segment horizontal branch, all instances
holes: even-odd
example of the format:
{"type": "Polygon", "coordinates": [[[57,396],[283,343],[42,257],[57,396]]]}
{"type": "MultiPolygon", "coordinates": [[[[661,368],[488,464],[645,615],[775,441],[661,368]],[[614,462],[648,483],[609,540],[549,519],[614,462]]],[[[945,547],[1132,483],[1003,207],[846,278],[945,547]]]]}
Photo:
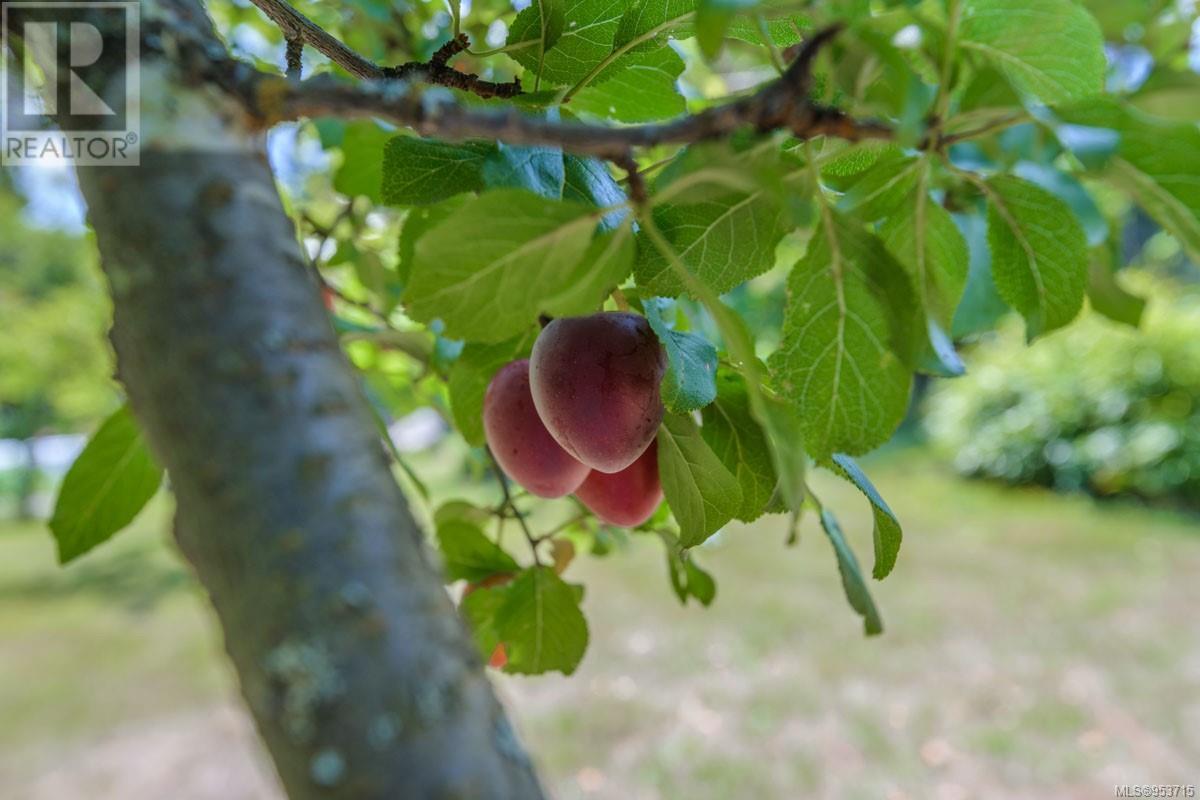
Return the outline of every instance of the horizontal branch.
{"type": "Polygon", "coordinates": [[[838,109],[815,104],[808,99],[812,62],[820,48],[835,36],[839,28],[830,27],[809,38],[783,76],[748,97],[662,123],[618,127],[534,116],[518,109],[466,107],[449,97],[430,96],[408,80],[372,80],[353,85],[326,75],[298,83],[260,73],[238,62],[226,62],[209,75],[241,98],[247,109],[265,125],[306,117],[377,117],[408,127],[423,135],[452,140],[476,138],[497,139],[511,144],[557,146],[574,153],[622,161],[633,149],[666,144],[685,144],[728,137],[738,130],[748,128],[761,132],[785,130],[800,138],[828,135],[850,140],[892,137],[892,128],[878,122],[856,120],[838,109]]]}

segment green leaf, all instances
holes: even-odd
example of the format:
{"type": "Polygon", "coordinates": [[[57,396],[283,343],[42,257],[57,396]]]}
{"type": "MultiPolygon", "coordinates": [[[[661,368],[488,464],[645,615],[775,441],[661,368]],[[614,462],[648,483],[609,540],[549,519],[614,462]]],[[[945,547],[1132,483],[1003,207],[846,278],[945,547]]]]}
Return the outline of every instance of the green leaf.
{"type": "Polygon", "coordinates": [[[648,241],[682,275],[689,278],[689,287],[696,292],[700,301],[708,311],[721,334],[732,356],[749,378],[747,385],[750,402],[756,416],[767,432],[773,459],[780,478],[779,487],[789,508],[798,509],[803,501],[804,491],[802,480],[805,464],[796,415],[781,403],[767,397],[761,385],[767,381],[766,369],[754,354],[754,343],[743,319],[724,303],[716,293],[699,281],[693,279],[682,264],[675,260],[672,248],[650,220],[643,218],[648,241]]]}
{"type": "Polygon", "coordinates": [[[870,594],[856,557],[846,541],[838,522],[831,512],[823,508],[820,511],[821,525],[834,548],[845,594],[851,606],[864,619],[864,632],[868,635],[876,635],[883,632],[882,620],[870,594]]]}
{"type": "Polygon", "coordinates": [[[695,598],[704,606],[710,606],[716,595],[716,584],[711,574],[699,567],[690,555],[683,561],[688,594],[695,598]]]}
{"type": "Polygon", "coordinates": [[[721,50],[727,30],[738,12],[750,9],[758,4],[758,0],[697,0],[696,29],[697,38],[702,52],[706,58],[713,59],[721,50]]]}
{"type": "Polygon", "coordinates": [[[489,188],[521,188],[550,199],[562,198],[565,179],[563,154],[559,148],[536,146],[510,146],[500,142],[492,153],[484,160],[481,172],[484,185],[489,188]]]}
{"type": "Polygon", "coordinates": [[[679,38],[685,38],[686,34],[682,32],[685,26],[690,26],[696,15],[696,0],[635,0],[622,17],[614,37],[614,51],[634,53],[665,44],[667,35],[675,32],[679,38]]]}
{"type": "Polygon", "coordinates": [[[720,460],[703,438],[698,425],[689,415],[666,414],[658,438],[658,452],[660,476],[665,497],[680,528],[680,541],[684,547],[692,547],[703,542],[724,525],[739,511],[742,501],[738,480],[720,460]]]}
{"type": "Polygon", "coordinates": [[[1115,153],[1105,165],[1104,174],[1112,182],[1130,194],[1138,204],[1165,229],[1177,238],[1193,260],[1200,261],[1200,182],[1195,179],[1200,173],[1200,131],[1193,122],[1175,122],[1156,119],[1107,99],[1058,111],[1059,116],[1071,124],[1114,130],[1119,137],[1115,153]]]}
{"type": "MultiPolygon", "coordinates": [[[[1113,183],[1126,190],[1143,209],[1179,241],[1192,259],[1200,258],[1200,194],[1194,186],[1186,186],[1180,179],[1182,169],[1189,169],[1184,160],[1195,162],[1195,152],[1176,151],[1174,171],[1167,182],[1161,173],[1154,175],[1143,166],[1121,158],[1114,160],[1109,175],[1113,183]]],[[[1161,165],[1163,156],[1172,151],[1168,142],[1164,141],[1155,160],[1161,165]]]]}
{"type": "Polygon", "coordinates": [[[1082,227],[1068,206],[1055,195],[1023,179],[1000,175],[988,180],[988,239],[993,279],[1000,296],[1026,319],[1028,339],[1068,324],[1081,308],[1087,277],[1087,245],[1082,227]]]}
{"type": "Polygon", "coordinates": [[[964,0],[958,41],[962,48],[978,54],[1008,79],[1016,89],[1048,103],[1061,102],[1095,95],[1103,91],[1106,62],[1100,28],[1088,12],[1072,0],[964,0]]]}
{"type": "Polygon", "coordinates": [[[883,155],[870,167],[857,175],[856,179],[848,186],[838,204],[839,209],[853,212],[865,221],[875,221],[891,213],[911,196],[917,184],[923,164],[921,159],[904,155],[897,150],[883,155]]]}
{"type": "Polygon", "coordinates": [[[582,259],[577,279],[558,294],[544,298],[541,307],[544,312],[553,317],[579,316],[597,311],[606,299],[630,274],[635,256],[635,242],[631,218],[613,232],[597,234],[592,240],[582,259]]]}
{"type": "Polygon", "coordinates": [[[821,156],[830,153],[829,160],[822,159],[820,171],[822,178],[835,183],[839,179],[861,174],[884,158],[890,159],[898,152],[893,144],[876,141],[852,143],[835,140],[826,144],[821,156]]]}
{"type": "Polygon", "coordinates": [[[561,294],[586,275],[591,265],[584,261],[597,222],[595,210],[576,203],[549,200],[521,190],[503,189],[488,192],[471,200],[419,240],[416,247],[413,273],[405,294],[409,315],[420,322],[442,319],[448,337],[495,343],[518,333],[534,323],[545,299],[561,294]]]}
{"type": "Polygon", "coordinates": [[[407,212],[402,225],[398,242],[398,261],[397,272],[402,287],[407,285],[411,277],[417,243],[426,233],[439,225],[455,213],[469,199],[464,194],[433,205],[414,207],[407,212]]]}
{"type": "Polygon", "coordinates": [[[565,9],[563,33],[554,44],[541,56],[537,43],[540,39],[541,19],[539,9],[532,5],[519,13],[510,27],[507,43],[509,47],[522,42],[526,45],[509,53],[519,64],[539,75],[543,81],[558,85],[574,84],[590,72],[592,68],[610,53],[619,23],[629,4],[629,0],[579,0],[565,9]]]}
{"type": "Polygon", "coordinates": [[[498,640],[504,643],[508,659],[505,672],[522,674],[540,674],[556,670],[568,676],[574,672],[581,660],[588,642],[588,627],[579,605],[579,594],[575,588],[564,582],[550,567],[535,567],[523,571],[513,584],[506,588],[504,600],[495,613],[494,624],[498,640]]]}
{"type": "Polygon", "coordinates": [[[703,606],[709,606],[716,597],[716,583],[710,574],[695,564],[691,551],[683,549],[674,535],[662,531],[661,536],[665,546],[667,569],[672,588],[681,604],[686,604],[688,598],[693,597],[703,606]]]}
{"type": "Polygon", "coordinates": [[[992,67],[984,67],[975,72],[966,86],[958,103],[959,112],[997,108],[1010,108],[1021,104],[1020,98],[1004,74],[992,67]]]}
{"type": "Polygon", "coordinates": [[[496,344],[467,343],[459,357],[450,369],[447,384],[452,414],[455,424],[463,438],[472,446],[483,446],[485,439],[482,417],[482,408],[487,386],[498,370],[511,361],[528,355],[537,334],[532,330],[513,338],[496,344]]]}
{"type": "Polygon", "coordinates": [[[876,580],[882,580],[891,572],[895,564],[902,542],[902,531],[899,521],[866,475],[852,458],[843,454],[833,454],[832,461],[835,472],[858,488],[871,504],[874,521],[874,542],[875,560],[873,576],[876,580]]]}
{"type": "Polygon", "coordinates": [[[514,21],[514,28],[519,27],[519,32],[510,33],[510,43],[519,35],[519,41],[533,43],[526,51],[530,59],[536,58],[535,66],[531,67],[535,74],[541,74],[546,53],[558,42],[564,32],[566,21],[566,3],[562,0],[533,0],[530,6],[523,11],[514,21]]]}
{"type": "MultiPolygon", "coordinates": [[[[627,200],[625,193],[613,178],[606,164],[599,159],[568,154],[564,156],[564,181],[562,199],[587,204],[600,208],[606,208],[620,205],[627,200]]],[[[630,215],[623,209],[608,214],[602,221],[599,228],[603,231],[614,229],[630,215]]]]}
{"type": "MultiPolygon", "coordinates": [[[[744,522],[752,522],[764,513],[776,487],[777,480],[769,443],[763,429],[754,418],[745,379],[733,371],[721,370],[717,377],[717,400],[703,410],[702,436],[722,464],[729,466],[736,465],[735,471],[743,501],[733,516],[744,522]]],[[[793,441],[779,444],[802,451],[802,444],[793,441]]]]}
{"type": "Polygon", "coordinates": [[[770,379],[767,367],[754,354],[755,348],[753,338],[743,319],[717,298],[710,296],[703,300],[730,351],[739,360],[747,396],[752,414],[761,426],[770,450],[771,461],[778,479],[777,488],[784,508],[796,514],[800,513],[807,491],[804,481],[808,460],[805,450],[803,425],[795,405],[764,391],[764,386],[770,379]]]}
{"type": "Polygon", "coordinates": [[[912,352],[915,298],[902,268],[890,256],[878,238],[831,210],[802,260],[794,268],[788,282],[789,299],[784,318],[780,349],[770,358],[770,366],[784,395],[796,404],[802,420],[805,443],[810,453],[821,461],[836,451],[854,454],[865,452],[887,440],[902,420],[907,404],[912,375],[907,363],[912,352]]]}
{"type": "Polygon", "coordinates": [[[1128,28],[1133,25],[1142,26],[1159,15],[1167,7],[1172,4],[1173,0],[1091,0],[1085,3],[1091,10],[1105,33],[1110,39],[1119,40],[1123,38],[1128,28]]]}
{"type": "Polygon", "coordinates": [[[925,322],[927,341],[918,352],[916,366],[917,370],[926,374],[938,377],[959,377],[966,373],[965,365],[955,349],[953,341],[948,333],[937,321],[930,317],[926,317],[925,322]]]}
{"type": "Polygon", "coordinates": [[[715,380],[718,360],[717,349],[701,336],[694,333],[676,331],[668,327],[662,316],[665,301],[653,299],[644,304],[645,317],[662,344],[668,356],[668,368],[662,382],[661,391],[663,403],[670,412],[683,413],[703,408],[716,399],[717,391],[715,380]]]}
{"type": "Polygon", "coordinates": [[[955,312],[950,333],[956,337],[962,337],[992,329],[1000,318],[1010,310],[999,295],[992,278],[990,253],[987,243],[987,222],[984,214],[955,215],[955,222],[968,244],[969,259],[967,279],[962,298],[955,312]]]}
{"type": "Polygon", "coordinates": [[[1190,122],[1200,119],[1200,74],[1193,71],[1178,71],[1159,69],[1154,71],[1136,93],[1129,98],[1134,107],[1149,116],[1168,119],[1178,122],[1190,122]]]}
{"type": "Polygon", "coordinates": [[[879,232],[889,250],[910,275],[926,313],[948,329],[962,296],[968,273],[969,255],[966,242],[951,216],[945,209],[922,192],[909,197],[904,211],[888,219],[879,232]]]}
{"type": "Polygon", "coordinates": [[[572,98],[570,106],[577,111],[629,123],[652,121],[677,116],[686,110],[685,100],[675,85],[684,68],[684,62],[669,46],[644,55],[600,84],[589,84],[572,98]]]}
{"type": "Polygon", "coordinates": [[[464,522],[477,527],[481,527],[494,517],[492,509],[477,506],[469,501],[461,499],[453,499],[443,503],[435,510],[433,518],[435,526],[457,522],[464,522]]]}
{"type": "MultiPolygon", "coordinates": [[[[771,268],[774,263],[775,249],[785,231],[782,207],[769,187],[762,187],[749,192],[735,192],[693,203],[666,204],[655,207],[652,212],[656,225],[693,274],[715,292],[723,293],[771,268]]],[[[638,259],[634,270],[638,285],[653,294],[670,297],[683,293],[683,285],[661,252],[648,244],[638,247],[638,259]]]]}
{"type": "Polygon", "coordinates": [[[336,191],[349,196],[365,196],[375,203],[382,203],[383,166],[385,147],[396,135],[395,131],[386,129],[371,121],[355,121],[347,124],[340,146],[343,156],[342,162],[334,176],[333,185],[336,191]]]}
{"type": "Polygon", "coordinates": [[[693,205],[709,201],[735,202],[762,189],[766,195],[777,200],[782,194],[779,152],[770,147],[758,146],[739,138],[732,141],[707,141],[693,144],[679,151],[657,176],[653,185],[652,202],[657,205],[693,205]]]}
{"type": "Polygon", "coordinates": [[[554,46],[561,37],[565,27],[565,9],[566,3],[562,0],[535,0],[534,5],[539,6],[540,28],[543,53],[554,46]]]}
{"type": "Polygon", "coordinates": [[[774,397],[762,397],[758,402],[752,393],[750,399],[755,415],[767,436],[775,472],[778,477],[779,500],[785,509],[797,515],[801,512],[806,495],[804,479],[808,464],[805,448],[802,422],[793,405],[774,397]]]}
{"type": "MultiPolygon", "coordinates": [[[[785,48],[802,42],[804,32],[812,27],[812,22],[808,18],[790,13],[796,7],[787,0],[777,3],[770,0],[760,0],[759,6],[766,18],[765,22],[769,36],[777,47],[785,48]]],[[[763,40],[758,20],[748,15],[734,17],[725,32],[726,37],[757,45],[766,44],[763,40]]]]}
{"type": "Polygon", "coordinates": [[[123,406],[101,425],[64,477],[49,526],[57,542],[59,562],[64,565],[107,540],[131,522],[154,495],[161,484],[163,473],[147,449],[140,430],[128,406],[123,406]]]}
{"type": "Polygon", "coordinates": [[[1139,326],[1146,304],[1146,300],[1129,292],[1118,282],[1114,265],[1119,258],[1119,253],[1113,253],[1114,247],[1101,246],[1093,248],[1089,265],[1087,294],[1092,308],[1099,313],[1115,321],[1135,328],[1139,326]]]}
{"type": "Polygon", "coordinates": [[[1012,173],[1041,187],[1062,199],[1076,216],[1084,231],[1088,246],[1096,246],[1108,240],[1109,236],[1108,224],[1092,196],[1084,186],[1073,177],[1051,166],[1023,160],[1014,166],[1012,173]]]}
{"type": "Polygon", "coordinates": [[[384,151],[382,182],[382,196],[385,203],[399,206],[428,205],[465,192],[477,192],[483,189],[482,169],[485,159],[496,149],[491,143],[479,142],[452,143],[406,136],[396,136],[388,143],[384,151]]]}
{"type": "Polygon", "coordinates": [[[454,519],[437,524],[437,535],[439,546],[444,558],[444,568],[447,579],[451,581],[460,580],[476,583],[498,574],[517,572],[520,568],[516,561],[494,542],[487,538],[479,527],[461,519],[454,519]]]}
{"type": "Polygon", "coordinates": [[[477,647],[485,664],[501,641],[496,623],[499,611],[507,599],[510,586],[475,589],[461,600],[460,612],[469,624],[477,647]]]}

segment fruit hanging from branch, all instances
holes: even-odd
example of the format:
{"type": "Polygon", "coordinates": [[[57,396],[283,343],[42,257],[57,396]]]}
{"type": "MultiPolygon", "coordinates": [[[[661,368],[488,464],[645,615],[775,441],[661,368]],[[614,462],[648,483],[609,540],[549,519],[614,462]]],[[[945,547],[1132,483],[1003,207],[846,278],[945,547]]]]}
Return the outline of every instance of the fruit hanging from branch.
{"type": "Polygon", "coordinates": [[[506,474],[533,494],[545,498],[563,497],[577,489],[591,470],[564,450],[549,433],[538,414],[531,395],[529,359],[521,359],[507,364],[493,378],[485,394],[483,416],[486,439],[499,464],[506,474]]]}
{"type": "Polygon", "coordinates": [[[530,361],[530,385],[537,410],[548,431],[565,450],[584,464],[603,473],[617,473],[632,464],[653,441],[664,414],[659,388],[666,368],[665,352],[645,318],[631,312],[605,312],[582,317],[556,319],[544,328],[534,346],[530,361]]]}
{"type": "Polygon", "coordinates": [[[633,463],[620,472],[609,474],[593,470],[574,495],[602,521],[608,524],[621,527],[636,527],[650,518],[663,499],[662,489],[658,470],[657,441],[653,441],[633,463]]]}

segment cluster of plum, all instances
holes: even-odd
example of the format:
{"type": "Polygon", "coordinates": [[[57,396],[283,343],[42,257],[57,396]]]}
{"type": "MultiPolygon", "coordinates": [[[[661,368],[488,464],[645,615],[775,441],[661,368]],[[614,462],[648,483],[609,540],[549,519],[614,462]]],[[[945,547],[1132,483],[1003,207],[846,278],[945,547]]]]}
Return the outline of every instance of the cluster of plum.
{"type": "Polygon", "coordinates": [[[616,526],[634,527],[649,518],[662,500],[655,438],[664,414],[659,388],[667,362],[661,345],[644,317],[631,313],[605,312],[583,317],[554,319],[541,331],[529,359],[515,360],[501,369],[492,380],[484,398],[483,419],[487,442],[506,475],[537,496],[554,499],[572,493],[602,521],[616,526]]]}

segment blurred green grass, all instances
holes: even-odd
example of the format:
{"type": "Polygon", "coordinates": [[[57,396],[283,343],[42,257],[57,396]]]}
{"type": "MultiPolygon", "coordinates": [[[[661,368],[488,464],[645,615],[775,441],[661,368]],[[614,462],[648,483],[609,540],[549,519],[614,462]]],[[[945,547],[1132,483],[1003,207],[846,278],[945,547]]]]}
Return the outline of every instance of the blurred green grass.
{"type": "MultiPolygon", "coordinates": [[[[567,575],[586,584],[591,645],[577,675],[497,680],[558,798],[872,798],[1107,797],[1114,783],[1196,783],[1200,756],[1200,530],[1196,518],[1124,505],[960,481],[914,450],[869,461],[867,469],[905,525],[906,541],[894,575],[872,586],[888,629],[882,638],[863,639],[860,623],[844,602],[832,552],[811,518],[805,521],[798,546],[785,548],[782,518],[730,528],[696,555],[719,581],[713,608],[680,607],[670,592],[659,543],[645,537],[603,559],[579,557],[567,575]]],[[[51,797],[43,772],[57,769],[53,793],[87,789],[89,797],[138,800],[152,781],[128,781],[117,793],[98,791],[97,770],[138,770],[138,763],[107,763],[75,776],[70,765],[119,736],[137,743],[184,719],[178,754],[157,750],[156,759],[208,762],[262,773],[261,759],[239,768],[228,750],[253,750],[252,738],[208,736],[193,712],[237,702],[203,598],[167,543],[168,505],[160,500],[131,531],[65,570],[55,566],[50,538],[39,526],[0,525],[0,786],[16,787],[16,796],[51,797]]],[[[863,561],[870,561],[870,516],[862,496],[828,476],[815,476],[824,503],[835,508],[863,561]]],[[[185,781],[176,775],[173,798],[262,797],[235,773],[215,795],[204,781],[185,781]]]]}

